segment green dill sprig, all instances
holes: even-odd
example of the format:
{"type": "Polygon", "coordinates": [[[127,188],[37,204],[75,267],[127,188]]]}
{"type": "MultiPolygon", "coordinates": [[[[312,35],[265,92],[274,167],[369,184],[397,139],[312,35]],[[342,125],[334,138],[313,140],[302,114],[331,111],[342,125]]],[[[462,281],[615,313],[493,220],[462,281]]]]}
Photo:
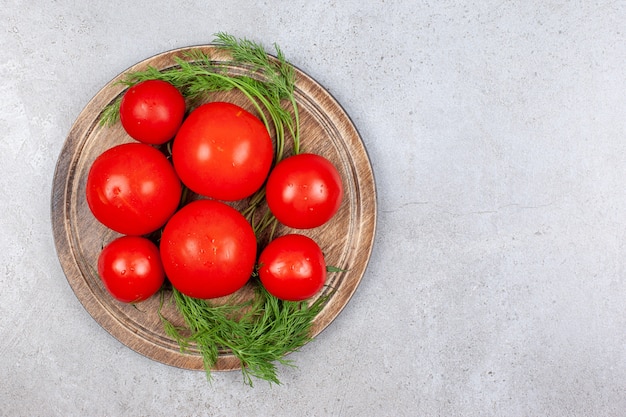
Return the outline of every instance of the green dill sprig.
{"type": "Polygon", "coordinates": [[[253,387],[253,378],[259,378],[280,385],[277,375],[276,363],[293,367],[292,361],[285,358],[286,354],[296,351],[311,339],[310,332],[313,319],[319,314],[326,301],[326,297],[321,297],[310,305],[306,301],[300,302],[283,301],[269,294],[262,286],[258,286],[254,299],[237,304],[212,305],[209,301],[185,296],[174,288],[172,295],[175,304],[185,321],[187,328],[176,327],[160,314],[167,334],[178,342],[184,352],[192,343],[196,345],[202,354],[207,377],[211,379],[211,369],[216,364],[220,351],[229,351],[240,361],[244,382],[253,387]]]}
{"type": "Polygon", "coordinates": [[[99,122],[100,126],[110,126],[114,125],[119,122],[120,118],[120,110],[121,98],[119,98],[112,103],[106,106],[101,113],[99,122]]]}
{"type": "MultiPolygon", "coordinates": [[[[275,44],[276,58],[271,58],[262,46],[249,40],[239,40],[230,35],[218,33],[213,43],[216,47],[229,53],[235,63],[250,68],[251,76],[229,74],[229,62],[213,61],[209,55],[199,49],[193,49],[185,53],[180,57],[174,57],[175,66],[164,70],[160,70],[151,66],[144,70],[126,74],[119,83],[129,87],[143,81],[159,79],[171,83],[188,99],[193,99],[204,94],[236,89],[245,95],[254,106],[258,115],[269,131],[274,127],[276,143],[275,162],[280,161],[284,156],[285,141],[288,133],[293,139],[293,153],[300,153],[300,124],[298,107],[295,96],[295,72],[293,67],[289,64],[280,48],[275,44]]],[[[109,126],[119,121],[120,97],[103,110],[99,124],[109,126]]]]}
{"type": "Polygon", "coordinates": [[[221,32],[216,35],[214,43],[217,47],[228,51],[232,56],[235,62],[251,65],[254,69],[261,72],[266,78],[267,90],[275,103],[280,103],[281,100],[288,100],[293,112],[293,118],[285,119],[284,124],[293,138],[295,155],[299,153],[300,137],[300,127],[298,107],[294,94],[296,78],[294,67],[288,63],[283,52],[278,45],[274,44],[276,55],[274,60],[270,59],[264,48],[256,43],[246,39],[238,39],[231,35],[221,32]]]}

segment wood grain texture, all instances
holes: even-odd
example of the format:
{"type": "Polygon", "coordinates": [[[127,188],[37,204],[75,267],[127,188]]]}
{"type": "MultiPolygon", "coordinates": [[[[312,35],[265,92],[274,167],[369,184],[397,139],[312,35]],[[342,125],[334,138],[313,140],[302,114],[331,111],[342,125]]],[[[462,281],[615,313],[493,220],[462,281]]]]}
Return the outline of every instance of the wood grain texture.
{"type": "MultiPolygon", "coordinates": [[[[85,199],[85,184],[88,171],[94,159],[105,150],[118,144],[132,141],[118,124],[112,127],[100,127],[98,123],[102,110],[124,93],[125,87],[117,83],[124,75],[120,74],[97,93],[80,114],[71,129],[59,157],[54,177],[51,201],[51,216],[55,242],[59,259],[69,283],[77,297],[92,317],[107,331],[128,347],[148,357],[166,364],[188,369],[202,370],[204,366],[199,352],[192,347],[185,353],[181,353],[178,344],[165,333],[158,314],[160,300],[157,295],[135,307],[118,302],[109,296],[96,273],[97,257],[102,247],[119,235],[101,225],[90,212],[85,199]]],[[[322,154],[334,163],[342,176],[345,193],[339,212],[326,224],[318,228],[299,232],[314,238],[323,250],[328,264],[344,268],[345,272],[329,274],[327,284],[314,299],[334,289],[330,299],[313,323],[312,336],[316,336],[334,320],[349,301],[364,275],[371,253],[376,225],[376,191],[372,168],[363,143],[359,134],[349,117],[333,97],[320,84],[296,68],[297,81],[295,95],[300,108],[302,150],[322,154]]],[[[126,72],[141,70],[149,66],[164,69],[175,65],[173,58],[192,48],[183,48],[154,56],[131,67],[126,72]]],[[[246,99],[236,92],[210,94],[205,100],[231,101],[253,111],[246,99]]],[[[213,370],[231,370],[241,368],[238,360],[228,352],[222,352],[213,370]]],[[[182,319],[172,304],[166,301],[161,313],[174,323],[183,324],[182,319]]],[[[209,45],[200,47],[215,60],[227,62],[229,57],[209,45]]],[[[229,69],[234,74],[250,74],[245,67],[229,64],[229,69]]],[[[236,294],[240,298],[249,297],[253,289],[250,283],[236,294]]],[[[276,233],[283,234],[294,230],[281,226],[276,233]]]]}

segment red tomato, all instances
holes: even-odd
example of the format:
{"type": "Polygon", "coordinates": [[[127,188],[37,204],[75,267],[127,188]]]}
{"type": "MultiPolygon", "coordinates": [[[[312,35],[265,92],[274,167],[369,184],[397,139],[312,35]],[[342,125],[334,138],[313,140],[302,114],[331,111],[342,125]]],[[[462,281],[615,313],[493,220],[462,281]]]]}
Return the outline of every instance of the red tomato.
{"type": "Polygon", "coordinates": [[[143,235],[154,231],[161,227],[177,209],[181,195],[181,184],[171,164],[161,152],[149,145],[138,143],[130,143],[115,146],[99,155],[93,163],[88,174],[86,186],[87,204],[98,221],[115,231],[128,235],[143,235]]]}
{"type": "Polygon", "coordinates": [[[269,293],[280,299],[291,301],[300,301],[311,297],[317,293],[324,285],[327,273],[323,254],[317,243],[311,238],[298,234],[288,234],[272,240],[261,253],[259,260],[259,276],[262,283],[269,293]]]}
{"type": "Polygon", "coordinates": [[[238,211],[222,202],[211,200],[196,200],[181,208],[168,222],[163,231],[160,244],[161,255],[165,271],[172,285],[183,294],[191,297],[204,299],[225,296],[238,290],[247,282],[254,268],[257,248],[256,238],[251,226],[238,211]]]}
{"type": "Polygon", "coordinates": [[[164,281],[164,273],[160,258],[159,250],[155,244],[146,238],[133,236],[123,236],[109,243],[101,252],[98,261],[98,272],[105,286],[112,296],[118,300],[126,303],[143,301],[155,294],[160,288],[164,281]]]}
{"type": "Polygon", "coordinates": [[[183,183],[196,193],[220,200],[233,201],[248,197],[261,187],[267,176],[273,160],[273,146],[265,125],[255,116],[237,105],[223,102],[212,102],[200,106],[190,113],[183,123],[174,140],[172,151],[173,164],[183,183]]]}
{"type": "Polygon", "coordinates": [[[174,86],[167,82],[159,80],[149,80],[137,84],[129,88],[122,98],[120,105],[120,120],[123,127],[130,136],[138,141],[150,144],[162,144],[173,138],[181,124],[185,114],[186,106],[183,96],[174,86]]]}
{"type": "Polygon", "coordinates": [[[286,158],[278,163],[269,176],[266,186],[266,197],[269,208],[278,220],[286,226],[299,229],[308,229],[320,226],[332,218],[339,209],[343,195],[343,188],[340,175],[332,163],[327,159],[321,156],[313,154],[300,154],[286,158]]]}

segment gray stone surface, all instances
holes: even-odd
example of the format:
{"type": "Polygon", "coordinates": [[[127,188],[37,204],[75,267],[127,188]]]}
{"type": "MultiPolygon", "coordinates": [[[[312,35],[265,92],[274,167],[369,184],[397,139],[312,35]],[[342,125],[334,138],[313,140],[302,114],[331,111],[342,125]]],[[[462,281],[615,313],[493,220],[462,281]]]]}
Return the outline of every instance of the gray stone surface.
{"type": "Polygon", "coordinates": [[[316,1],[116,1],[103,2],[3,0],[0,10],[0,193],[0,268],[0,416],[155,416],[188,415],[235,416],[339,416],[624,415],[626,411],[626,71],[626,5],[617,1],[316,1]],[[87,102],[105,83],[134,63],[171,48],[208,43],[219,30],[282,48],[290,61],[317,79],[341,102],[360,130],[375,170],[380,211],[376,242],[369,267],[357,293],[336,321],[314,341],[292,356],[298,368],[280,368],[281,386],[259,383],[252,389],[242,384],[239,372],[217,374],[209,385],[203,373],[176,369],[145,358],[113,339],[83,309],[67,283],[55,253],[50,222],[50,190],[56,159],[71,125],[87,102]]]}

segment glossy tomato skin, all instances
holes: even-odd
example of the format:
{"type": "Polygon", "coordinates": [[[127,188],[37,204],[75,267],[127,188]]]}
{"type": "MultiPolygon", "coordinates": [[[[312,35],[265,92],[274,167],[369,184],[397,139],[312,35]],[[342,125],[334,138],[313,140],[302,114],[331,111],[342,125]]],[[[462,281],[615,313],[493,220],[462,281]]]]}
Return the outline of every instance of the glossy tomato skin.
{"type": "Polygon", "coordinates": [[[120,105],[120,122],[127,133],[134,139],[143,143],[159,145],[164,143],[173,138],[181,125],[186,111],[186,105],[183,95],[171,84],[161,80],[148,80],[139,83],[129,88],[122,98],[120,105]]]}
{"type": "Polygon", "coordinates": [[[161,288],[165,277],[160,258],[159,250],[153,242],[143,237],[129,236],[124,236],[116,239],[108,244],[100,253],[97,267],[99,275],[110,294],[119,301],[127,303],[144,301],[153,295],[161,288]]]}
{"type": "Polygon", "coordinates": [[[88,174],[86,186],[86,196],[88,205],[97,220],[114,231],[128,235],[145,235],[162,227],[177,208],[180,200],[182,189],[180,182],[171,164],[161,152],[149,145],[140,143],[129,143],[116,146],[105,151],[95,159],[88,174]]]}
{"type": "Polygon", "coordinates": [[[323,254],[317,243],[309,237],[299,234],[287,234],[271,241],[263,250],[259,258],[259,277],[263,285],[269,293],[280,299],[291,301],[300,301],[312,297],[322,288],[326,280],[327,272],[323,254]]]}
{"type": "Polygon", "coordinates": [[[340,207],[343,196],[343,187],[340,175],[334,165],[327,159],[319,155],[307,153],[303,153],[286,158],[277,164],[270,174],[266,186],[266,197],[269,208],[278,220],[285,225],[297,229],[308,229],[320,226],[330,220],[336,213],[340,207]]]}
{"type": "Polygon", "coordinates": [[[191,202],[179,210],[168,222],[163,231],[160,243],[161,256],[166,274],[174,288],[187,296],[204,299],[220,297],[231,294],[245,285],[253,271],[256,258],[257,244],[255,235],[249,223],[238,211],[220,201],[202,199],[191,202]]]}
{"type": "Polygon", "coordinates": [[[248,197],[261,187],[267,176],[273,160],[273,146],[265,125],[255,116],[237,105],[224,102],[211,102],[200,106],[191,112],[182,125],[173,142],[172,154],[173,164],[183,183],[193,191],[199,194],[220,200],[233,201],[248,197]]]}

